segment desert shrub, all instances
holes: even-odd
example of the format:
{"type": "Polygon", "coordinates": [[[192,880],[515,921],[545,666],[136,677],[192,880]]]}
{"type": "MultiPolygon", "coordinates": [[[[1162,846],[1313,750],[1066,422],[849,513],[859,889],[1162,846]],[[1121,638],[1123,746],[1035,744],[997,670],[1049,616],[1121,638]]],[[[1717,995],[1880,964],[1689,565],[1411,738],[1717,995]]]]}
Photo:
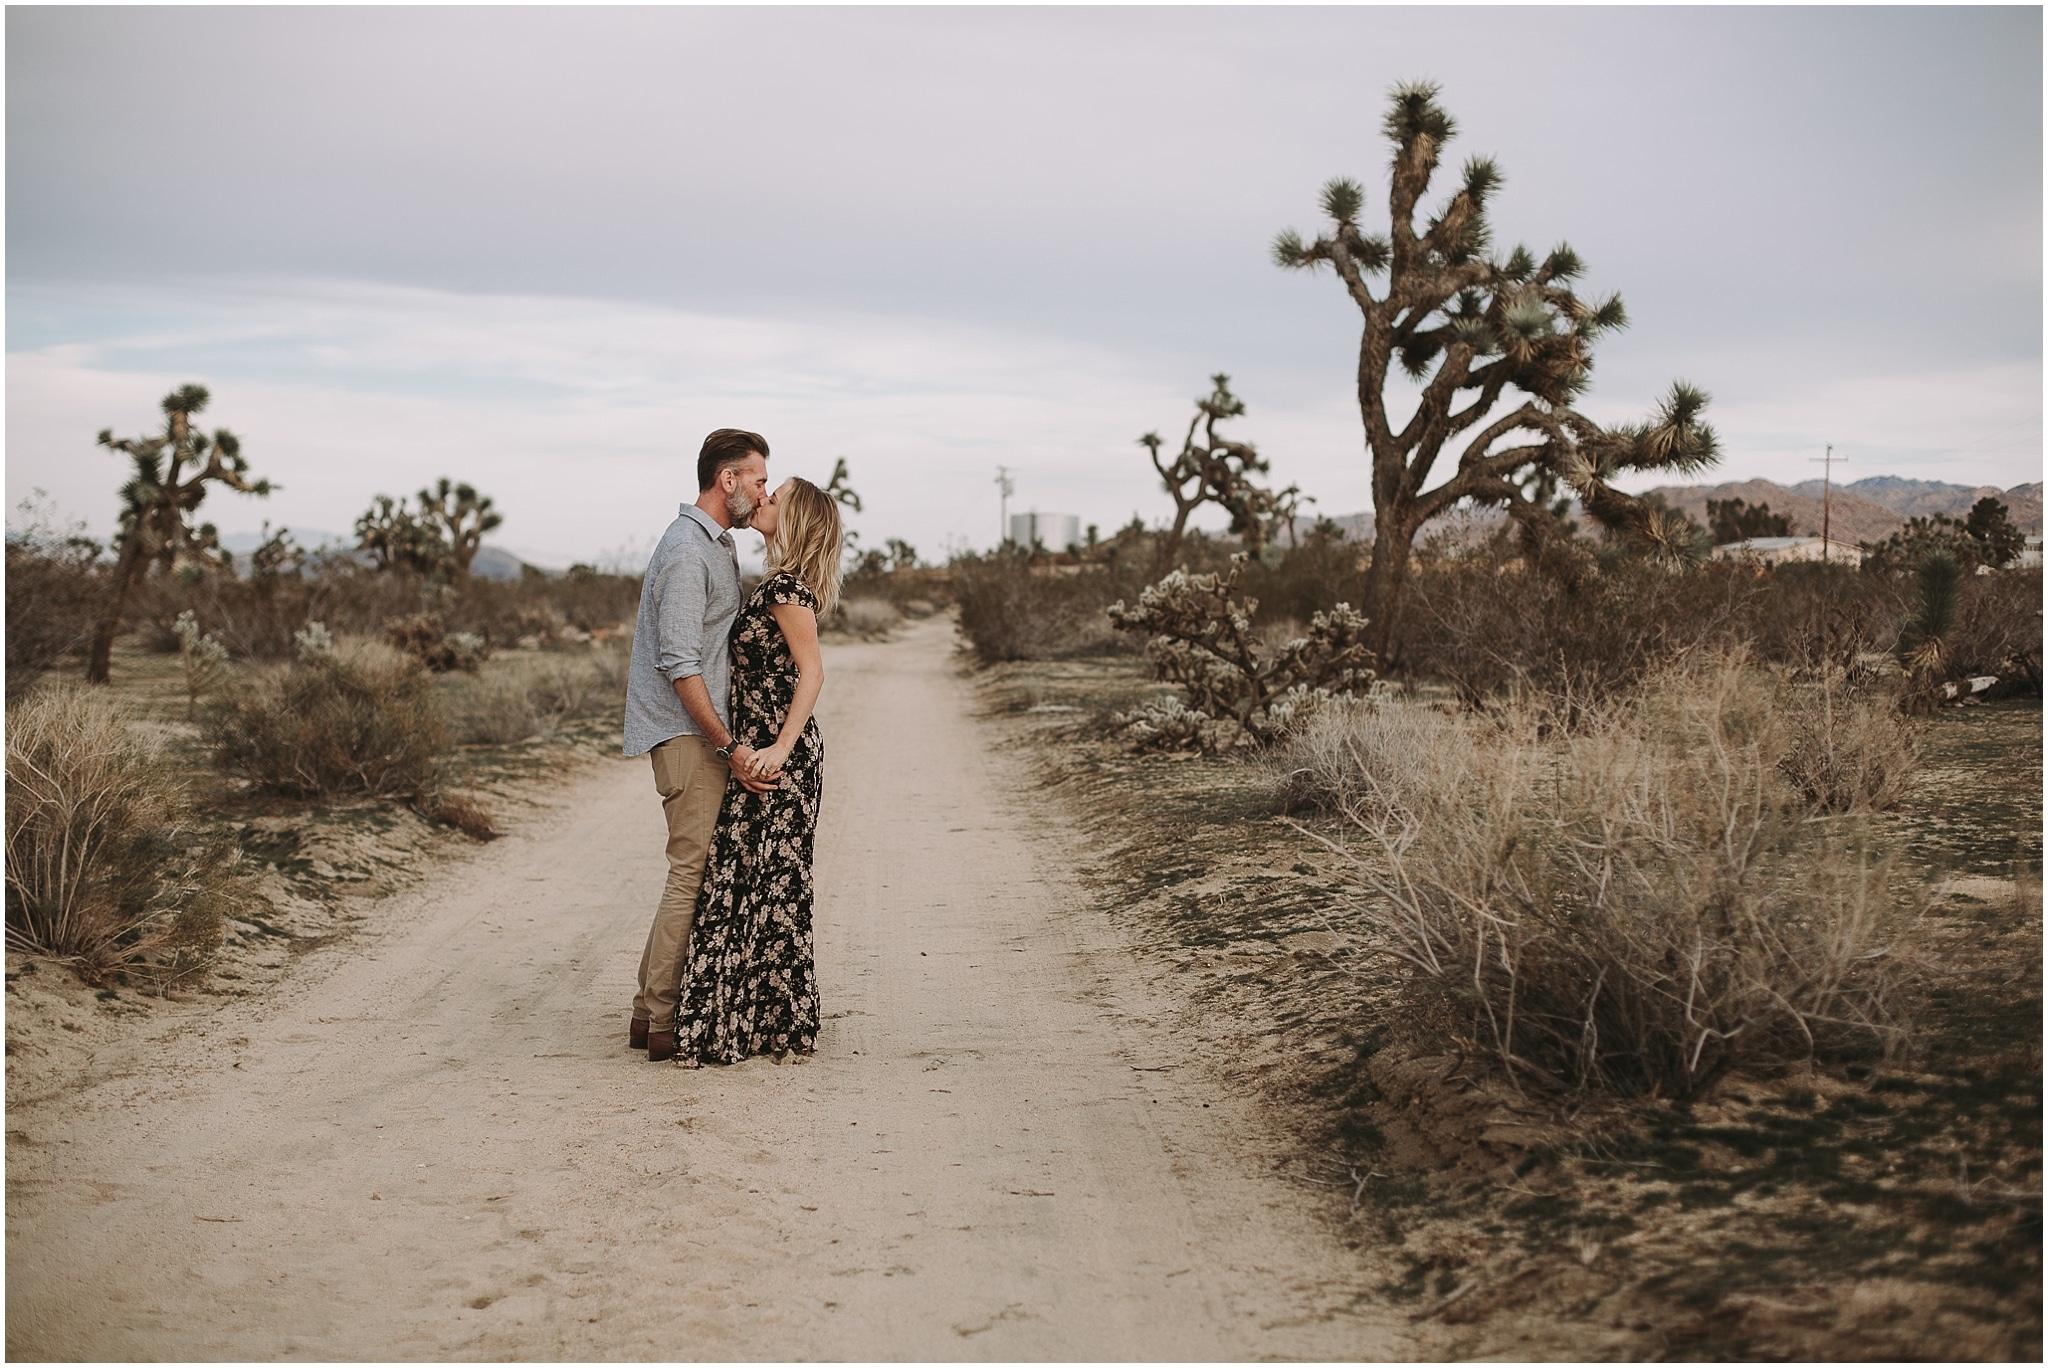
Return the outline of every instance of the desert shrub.
{"type": "Polygon", "coordinates": [[[353,795],[414,799],[435,789],[437,759],[447,742],[427,672],[417,660],[383,643],[347,638],[335,644],[323,629],[304,631],[299,660],[267,667],[200,701],[198,716],[201,732],[222,767],[249,777],[261,790],[294,797],[319,798],[353,795]]]}
{"type": "MultiPolygon", "coordinates": [[[[1252,626],[1257,600],[1233,597],[1245,562],[1239,559],[1225,575],[1173,572],[1143,591],[1134,608],[1120,601],[1107,608],[1107,617],[1119,630],[1150,635],[1147,651],[1159,678],[1182,687],[1187,709],[1234,723],[1238,736],[1261,744],[1283,736],[1323,700],[1370,690],[1375,677],[1363,635],[1368,621],[1344,603],[1312,616],[1306,632],[1275,651],[1252,626]]],[[[1162,720],[1148,713],[1118,718],[1139,731],[1141,741],[1158,731],[1162,720]]]]}
{"type": "Polygon", "coordinates": [[[311,621],[321,621],[340,636],[378,636],[389,622],[432,616],[441,620],[440,635],[427,644],[437,648],[460,633],[487,645],[508,645],[530,635],[544,641],[580,641],[594,633],[608,634],[635,618],[639,577],[604,574],[583,566],[564,576],[530,575],[518,581],[472,580],[462,591],[406,571],[376,571],[346,553],[304,553],[261,574],[238,575],[224,568],[183,575],[155,575],[135,586],[128,615],[147,646],[166,651],[179,649],[174,624],[182,613],[192,612],[202,632],[219,639],[235,659],[290,659],[293,635],[311,621]]]}
{"type": "Polygon", "coordinates": [[[1946,640],[1946,657],[1952,676],[1995,675],[2001,680],[1997,693],[2039,696],[2042,689],[2042,577],[2039,568],[2010,567],[1968,577],[1962,587],[1953,623],[1946,640]]]}
{"type": "Polygon", "coordinates": [[[1524,712],[1396,725],[1387,711],[1326,712],[1324,726],[1344,721],[1379,729],[1362,743],[1378,760],[1356,772],[1365,796],[1342,804],[1369,853],[1353,855],[1358,880],[1372,895],[1358,917],[1369,945],[1406,968],[1416,1017],[1472,1044],[1519,1087],[1549,1092],[1596,1090],[1695,1098],[1735,1067],[1781,1065],[1898,1043],[1903,945],[1913,930],[1884,863],[1861,850],[1854,826],[1813,822],[1775,764],[1784,749],[1782,699],[1737,658],[1692,670],[1664,669],[1630,698],[1606,703],[1575,732],[1539,737],[1537,716],[1524,712]]]}
{"type": "Polygon", "coordinates": [[[1749,567],[1723,562],[1688,568],[1613,552],[1596,559],[1579,548],[1527,557],[1502,537],[1478,549],[1419,557],[1403,617],[1402,646],[1395,665],[1401,674],[1444,679],[1470,704],[1500,696],[1512,686],[1543,696],[1567,724],[1586,708],[1619,695],[1680,652],[1747,639],[1755,601],[1766,583],[1749,567]]]}
{"type": "Polygon", "coordinates": [[[1317,523],[1297,546],[1287,549],[1269,564],[1266,560],[1250,561],[1240,581],[1245,593],[1259,602],[1254,620],[1262,626],[1283,622],[1305,623],[1317,612],[1328,612],[1340,603],[1359,605],[1366,603],[1366,546],[1346,540],[1342,530],[1325,521],[1317,523]]]}
{"type": "Polygon", "coordinates": [[[90,983],[120,970],[162,985],[202,970],[221,941],[225,915],[243,895],[232,843],[198,831],[177,780],[152,747],[129,733],[119,709],[104,695],[67,688],[42,692],[8,712],[6,749],[6,936],[8,949],[68,962],[90,983]]]}
{"type": "Polygon", "coordinates": [[[548,733],[568,719],[599,713],[622,705],[629,651],[619,647],[605,647],[582,652],[518,652],[498,657],[487,673],[450,679],[441,687],[441,708],[450,737],[458,744],[505,745],[548,733]]]}
{"type": "Polygon", "coordinates": [[[589,634],[632,623],[636,617],[641,582],[639,576],[604,573],[580,564],[561,576],[530,572],[518,580],[474,580],[443,610],[451,630],[469,631],[499,645],[508,645],[526,636],[537,636],[545,643],[561,640],[579,641],[589,634]]]}
{"type": "Polygon", "coordinates": [[[1789,707],[1786,732],[1777,767],[1792,787],[1811,807],[1827,812],[1884,811],[1896,806],[1907,792],[1917,761],[1917,730],[1891,691],[1854,688],[1854,676],[1846,672],[1828,672],[1796,693],[1802,706],[1789,707]]]}
{"type": "Polygon", "coordinates": [[[902,622],[904,614],[886,598],[844,598],[826,625],[827,630],[840,632],[864,640],[883,640],[891,630],[902,622]]]}
{"type": "Polygon", "coordinates": [[[1755,573],[1754,592],[1745,597],[1738,635],[1751,643],[1758,661],[1786,665],[1805,677],[1821,678],[1840,673],[1860,681],[1869,675],[1871,657],[1890,653],[1896,639],[1898,619],[1905,610],[1904,590],[1896,577],[1865,572],[1838,562],[1809,562],[1774,566],[1755,573]]]}
{"type": "Polygon", "coordinates": [[[420,795],[414,802],[414,806],[426,819],[448,825],[477,841],[489,841],[501,835],[487,811],[469,797],[442,789],[435,789],[420,795]]]}
{"type": "Polygon", "coordinates": [[[510,674],[497,674],[489,677],[464,679],[459,686],[446,692],[442,700],[443,717],[451,740],[462,745],[508,745],[533,737],[542,729],[543,715],[525,678],[510,674]]]}
{"type": "Polygon", "coordinates": [[[82,537],[48,540],[10,537],[5,547],[6,593],[6,689],[9,700],[21,697],[60,659],[83,651],[91,639],[101,607],[103,585],[97,564],[100,545],[82,537]]]}
{"type": "Polygon", "coordinates": [[[1114,651],[1122,647],[1103,610],[1124,596],[1123,580],[1107,567],[1037,564],[1031,554],[1011,547],[985,554],[966,554],[952,562],[954,596],[959,608],[959,629],[982,662],[1061,658],[1114,651]]]}
{"type": "Polygon", "coordinates": [[[388,621],[384,624],[383,637],[386,643],[412,657],[430,671],[441,673],[458,670],[474,674],[491,652],[487,641],[476,633],[448,631],[441,614],[434,612],[423,612],[388,621]]]}
{"type": "Polygon", "coordinates": [[[419,612],[429,587],[414,577],[375,573],[344,554],[306,553],[266,574],[243,577],[225,569],[199,569],[176,575],[153,575],[139,582],[131,593],[128,615],[146,649],[179,650],[175,621],[189,611],[203,634],[215,637],[236,660],[288,660],[294,653],[293,636],[311,621],[320,621],[341,635],[376,635],[386,620],[419,612]]]}

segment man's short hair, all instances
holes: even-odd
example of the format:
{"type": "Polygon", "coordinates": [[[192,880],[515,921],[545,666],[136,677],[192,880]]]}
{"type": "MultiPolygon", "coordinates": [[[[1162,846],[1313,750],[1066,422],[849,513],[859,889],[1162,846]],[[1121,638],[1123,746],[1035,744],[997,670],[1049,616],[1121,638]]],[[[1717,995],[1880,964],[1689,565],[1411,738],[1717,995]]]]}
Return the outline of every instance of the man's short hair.
{"type": "Polygon", "coordinates": [[[757,453],[765,460],[769,455],[768,445],[762,437],[755,433],[737,429],[718,429],[708,435],[700,451],[697,466],[700,492],[711,489],[717,482],[722,470],[742,464],[752,455],[757,453]]]}

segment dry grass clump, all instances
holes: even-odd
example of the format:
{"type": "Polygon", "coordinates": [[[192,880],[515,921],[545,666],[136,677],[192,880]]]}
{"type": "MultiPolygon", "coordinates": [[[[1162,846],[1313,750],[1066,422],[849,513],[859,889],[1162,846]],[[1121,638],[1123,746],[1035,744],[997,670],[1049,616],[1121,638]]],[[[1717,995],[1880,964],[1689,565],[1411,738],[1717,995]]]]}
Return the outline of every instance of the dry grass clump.
{"type": "Polygon", "coordinates": [[[131,735],[118,709],[102,695],[67,688],[43,691],[8,713],[6,750],[6,941],[9,949],[69,963],[90,983],[122,970],[162,985],[200,971],[220,944],[225,915],[241,895],[234,846],[196,831],[176,780],[153,747],[131,735]]]}
{"type": "Polygon", "coordinates": [[[288,664],[267,667],[202,700],[198,713],[201,731],[223,768],[244,774],[262,790],[297,798],[330,798],[349,794],[410,799],[433,789],[436,765],[447,739],[426,670],[417,659],[383,643],[349,638],[336,643],[310,628],[302,637],[300,658],[288,664]]]}
{"type": "Polygon", "coordinates": [[[516,653],[498,658],[482,675],[452,679],[441,687],[442,708],[452,740],[463,745],[508,745],[550,733],[563,722],[616,704],[624,697],[628,652],[618,648],[604,648],[582,653],[516,653]]]}
{"type": "Polygon", "coordinates": [[[1331,700],[1291,737],[1282,755],[1283,775],[1277,795],[1281,813],[1311,809],[1334,814],[1367,811],[1384,804],[1407,783],[1419,784],[1433,790],[1448,787],[1449,780],[1432,772],[1447,764],[1462,765],[1465,750],[1449,738],[1457,724],[1432,708],[1388,699],[1351,697],[1331,700]]]}
{"type": "Polygon", "coordinates": [[[1903,946],[1915,927],[1882,859],[1873,859],[1841,822],[1816,823],[1778,765],[1788,746],[1785,698],[1739,656],[1656,672],[1638,693],[1583,716],[1573,733],[1539,740],[1538,719],[1527,710],[1453,721],[1405,710],[1334,709],[1313,725],[1297,756],[1336,756],[1333,801],[1370,843],[1355,869],[1372,896],[1360,918],[1372,948],[1407,966],[1421,1020],[1440,1022],[1452,1048],[1490,1056],[1518,1087],[1558,1092],[1599,1089],[1684,1099],[1703,1094],[1732,1067],[1780,1065],[1843,1052],[1885,1050],[1899,1042],[1903,946]]]}

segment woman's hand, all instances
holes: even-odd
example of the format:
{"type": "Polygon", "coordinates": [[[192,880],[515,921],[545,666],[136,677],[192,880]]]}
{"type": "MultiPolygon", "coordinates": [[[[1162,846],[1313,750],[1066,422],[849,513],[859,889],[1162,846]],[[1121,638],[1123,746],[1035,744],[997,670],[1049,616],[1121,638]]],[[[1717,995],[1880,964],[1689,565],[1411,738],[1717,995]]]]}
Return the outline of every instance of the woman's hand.
{"type": "Polygon", "coordinates": [[[780,743],[754,752],[749,758],[748,768],[749,776],[759,783],[774,783],[780,780],[791,749],[790,745],[780,743]]]}

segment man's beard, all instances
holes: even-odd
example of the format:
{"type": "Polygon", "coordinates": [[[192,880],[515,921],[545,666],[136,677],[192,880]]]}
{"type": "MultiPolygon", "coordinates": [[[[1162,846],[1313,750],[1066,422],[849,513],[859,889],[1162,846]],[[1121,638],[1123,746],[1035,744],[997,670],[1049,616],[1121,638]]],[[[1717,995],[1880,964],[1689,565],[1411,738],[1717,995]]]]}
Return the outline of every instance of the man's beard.
{"type": "Polygon", "coordinates": [[[745,528],[749,527],[757,505],[747,494],[744,489],[735,487],[726,497],[726,510],[732,526],[736,528],[745,528]]]}

